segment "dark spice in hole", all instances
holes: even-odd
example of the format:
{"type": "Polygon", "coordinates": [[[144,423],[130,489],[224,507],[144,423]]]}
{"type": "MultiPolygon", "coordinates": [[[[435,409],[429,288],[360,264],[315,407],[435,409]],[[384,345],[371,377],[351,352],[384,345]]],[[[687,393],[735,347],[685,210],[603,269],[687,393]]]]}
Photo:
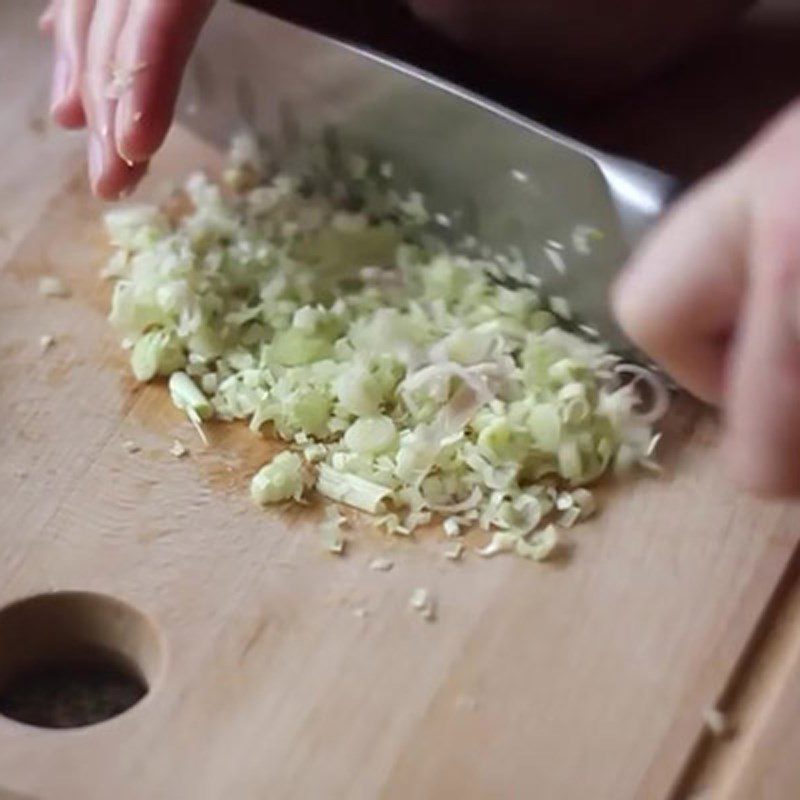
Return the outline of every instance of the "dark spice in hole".
{"type": "Polygon", "coordinates": [[[120,715],[136,704],[148,692],[143,680],[131,671],[110,663],[75,662],[41,665],[14,677],[0,691],[0,714],[10,719],[33,726],[55,729],[74,728],[95,724],[120,715]]]}

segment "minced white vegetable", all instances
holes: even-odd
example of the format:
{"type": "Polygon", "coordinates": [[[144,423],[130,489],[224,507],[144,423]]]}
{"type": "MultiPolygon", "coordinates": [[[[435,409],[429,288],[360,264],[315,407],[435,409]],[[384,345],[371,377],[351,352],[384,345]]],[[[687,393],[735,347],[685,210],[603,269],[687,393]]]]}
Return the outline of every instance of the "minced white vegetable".
{"type": "Polygon", "coordinates": [[[55,337],[51,334],[44,334],[39,337],[39,347],[42,354],[43,354],[53,347],[55,346],[56,341],[55,337]]]}
{"type": "Polygon", "coordinates": [[[409,605],[413,610],[417,612],[427,621],[434,621],[436,614],[436,604],[435,600],[429,591],[423,587],[415,588],[409,600],[409,605]]]}
{"type": "Polygon", "coordinates": [[[493,535],[482,555],[511,552],[540,561],[550,555],[559,541],[553,522],[568,528],[596,510],[589,486],[607,472],[653,465],[654,425],[667,406],[667,390],[652,373],[620,363],[605,345],[564,329],[556,317],[570,317],[564,299],[543,300],[520,255],[494,256],[470,237],[467,251],[448,246],[431,231],[442,231],[419,192],[401,193],[390,185],[391,169],[358,157],[312,166],[296,174],[270,172],[270,161],[252,141],[237,139],[225,189],[199,173],[185,182],[186,213],[177,217],[147,205],[111,211],[106,220],[116,251],[105,273],[115,281],[110,319],[131,350],[132,369],[140,381],[168,375],[171,397],[203,436],[202,421],[245,419],[254,432],[271,431],[298,451],[280,455],[254,478],[253,496],[263,504],[302,495],[303,463],[323,496],[380,517],[387,530],[404,535],[437,519],[451,537],[478,525],[493,535]],[[514,277],[513,289],[502,282],[505,275],[514,277]]]}
{"type": "MultiPolygon", "coordinates": [[[[188,374],[181,372],[173,372],[170,377],[168,385],[173,404],[178,408],[184,411],[202,439],[207,445],[207,439],[202,427],[202,422],[212,417],[214,413],[213,405],[188,374]]],[[[135,371],[135,354],[136,346],[134,346],[134,355],[131,360],[135,371]]],[[[143,340],[140,339],[137,344],[143,340]]]]}
{"type": "Polygon", "coordinates": [[[297,454],[288,451],[284,451],[276,456],[272,461],[260,469],[252,479],[250,489],[253,500],[259,504],[264,505],[282,502],[290,499],[299,500],[305,488],[303,472],[303,462],[297,454]]]}
{"type": "Polygon", "coordinates": [[[456,561],[460,560],[464,552],[465,548],[462,542],[457,542],[453,547],[449,548],[444,552],[445,558],[452,561],[456,561]]]}
{"type": "Polygon", "coordinates": [[[346,525],[347,521],[345,517],[340,513],[336,507],[331,507],[326,510],[325,518],[319,527],[319,532],[321,541],[325,549],[330,553],[334,555],[340,556],[344,555],[347,543],[346,539],[342,534],[342,528],[346,525]]]}
{"type": "Polygon", "coordinates": [[[184,366],[186,357],[182,347],[173,332],[168,332],[162,329],[155,329],[144,334],[135,342],[131,356],[131,365],[134,375],[139,381],[146,382],[158,375],[170,375],[184,366]]]}
{"type": "Polygon", "coordinates": [[[182,458],[188,455],[189,451],[187,447],[180,441],[176,439],[170,448],[170,454],[177,458],[182,458]]]}

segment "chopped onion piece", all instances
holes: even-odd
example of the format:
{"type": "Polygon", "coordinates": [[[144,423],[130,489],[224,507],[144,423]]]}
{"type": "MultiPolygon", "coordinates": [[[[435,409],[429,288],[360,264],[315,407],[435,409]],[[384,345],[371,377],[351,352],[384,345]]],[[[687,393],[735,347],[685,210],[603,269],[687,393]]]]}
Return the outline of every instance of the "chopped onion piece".
{"type": "Polygon", "coordinates": [[[460,502],[449,504],[440,504],[430,503],[429,506],[431,510],[439,513],[451,515],[470,510],[478,506],[483,496],[483,492],[479,486],[475,486],[469,496],[460,502]]]}
{"type": "Polygon", "coordinates": [[[515,544],[515,550],[518,555],[537,561],[543,561],[553,556],[559,546],[561,539],[557,528],[553,525],[548,525],[545,529],[531,537],[530,542],[520,537],[515,544]]]}
{"type": "Polygon", "coordinates": [[[386,487],[351,474],[341,472],[326,464],[321,464],[319,469],[316,486],[318,492],[328,498],[373,514],[380,512],[383,508],[384,500],[391,495],[391,490],[386,487]]]}
{"type": "Polygon", "coordinates": [[[635,412],[639,421],[645,424],[653,424],[662,418],[666,413],[669,407],[669,390],[662,380],[651,371],[638,365],[625,363],[618,365],[615,369],[616,373],[622,375],[632,375],[634,383],[639,382],[646,384],[652,396],[652,405],[648,412],[635,412]]]}
{"type": "Polygon", "coordinates": [[[305,485],[302,467],[302,461],[298,455],[288,451],[284,451],[276,456],[272,461],[260,469],[252,479],[250,489],[252,498],[257,504],[264,505],[277,503],[292,499],[299,500],[304,490],[305,485]]]}

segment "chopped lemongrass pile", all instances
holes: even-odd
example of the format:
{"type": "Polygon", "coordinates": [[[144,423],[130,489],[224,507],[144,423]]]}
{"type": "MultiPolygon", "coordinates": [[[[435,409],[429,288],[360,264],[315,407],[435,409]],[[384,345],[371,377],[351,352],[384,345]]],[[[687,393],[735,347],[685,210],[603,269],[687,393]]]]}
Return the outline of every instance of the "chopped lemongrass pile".
{"type": "MultiPolygon", "coordinates": [[[[104,273],[115,281],[110,319],[131,351],[132,368],[139,381],[168,375],[171,397],[205,440],[205,420],[247,420],[254,433],[271,432],[291,446],[253,477],[252,496],[259,504],[301,499],[311,485],[324,497],[371,514],[387,531],[405,536],[435,520],[451,538],[478,526],[493,535],[481,555],[511,552],[539,561],[552,556],[559,544],[559,527],[570,527],[596,511],[590,486],[605,474],[642,466],[653,469],[654,425],[667,408],[668,391],[657,375],[623,362],[603,344],[565,329],[558,320],[571,317],[566,300],[541,297],[521,258],[492,254],[472,237],[449,246],[421,194],[395,189],[390,166],[341,155],[295,173],[274,171],[267,156],[248,138],[239,138],[221,185],[198,173],[184,186],[186,212],[179,216],[145,205],[110,211],[105,220],[116,251],[104,273]]],[[[341,550],[338,521],[327,534],[331,551],[341,550]]],[[[581,243],[595,232],[576,228],[581,243]]]]}

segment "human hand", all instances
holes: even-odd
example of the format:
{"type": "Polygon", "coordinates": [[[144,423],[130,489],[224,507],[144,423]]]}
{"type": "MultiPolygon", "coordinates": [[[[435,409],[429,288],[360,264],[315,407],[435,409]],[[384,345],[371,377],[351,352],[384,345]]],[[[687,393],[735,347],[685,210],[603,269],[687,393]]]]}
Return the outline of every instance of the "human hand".
{"type": "Polygon", "coordinates": [[[619,321],[627,334],[693,394],[723,409],[725,461],[742,487],[767,495],[800,495],[800,212],[800,104],[793,105],[730,164],[704,182],[680,202],[644,244],[620,278],[614,292],[614,305],[619,321]]]}
{"type": "Polygon", "coordinates": [[[213,0],[53,0],[39,20],[42,30],[53,35],[54,61],[51,109],[52,119],[65,128],[88,127],[88,155],[89,173],[93,192],[106,199],[116,199],[133,188],[146,171],[149,160],[162,143],[170,126],[184,68],[202,26],[213,4],[213,0]]]}

